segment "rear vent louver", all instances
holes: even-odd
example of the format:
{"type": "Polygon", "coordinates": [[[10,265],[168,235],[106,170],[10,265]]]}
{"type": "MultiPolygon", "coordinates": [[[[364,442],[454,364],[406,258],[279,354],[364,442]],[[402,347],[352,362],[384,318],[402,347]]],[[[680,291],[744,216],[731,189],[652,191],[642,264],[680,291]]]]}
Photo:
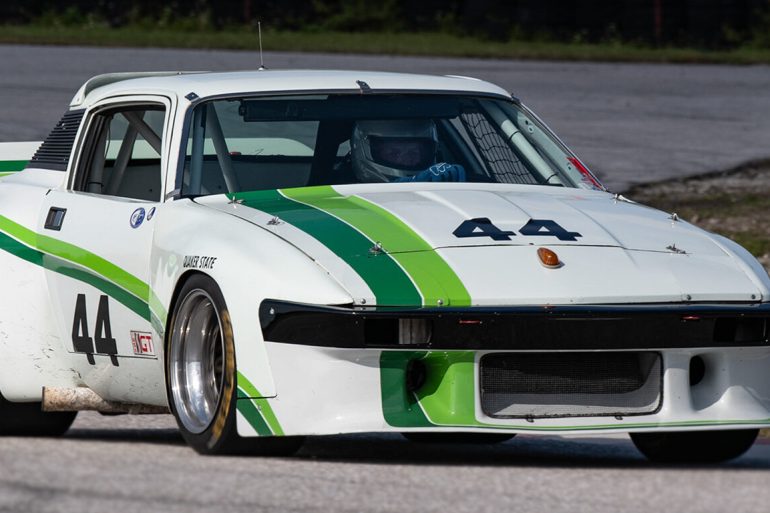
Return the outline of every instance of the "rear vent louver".
{"type": "Polygon", "coordinates": [[[67,168],[77,132],[84,114],[84,109],[67,111],[36,152],[27,166],[29,168],[39,168],[63,171],[66,171],[67,168]]]}

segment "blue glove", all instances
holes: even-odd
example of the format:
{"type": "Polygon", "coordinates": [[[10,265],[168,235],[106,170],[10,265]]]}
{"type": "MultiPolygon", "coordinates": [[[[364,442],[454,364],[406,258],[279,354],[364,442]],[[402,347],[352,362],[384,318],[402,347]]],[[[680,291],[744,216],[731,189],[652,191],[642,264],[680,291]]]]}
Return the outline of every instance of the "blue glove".
{"type": "Polygon", "coordinates": [[[400,178],[397,182],[466,182],[466,173],[463,167],[460,165],[444,163],[442,162],[433,165],[426,170],[422,171],[411,177],[407,178],[400,178]]]}

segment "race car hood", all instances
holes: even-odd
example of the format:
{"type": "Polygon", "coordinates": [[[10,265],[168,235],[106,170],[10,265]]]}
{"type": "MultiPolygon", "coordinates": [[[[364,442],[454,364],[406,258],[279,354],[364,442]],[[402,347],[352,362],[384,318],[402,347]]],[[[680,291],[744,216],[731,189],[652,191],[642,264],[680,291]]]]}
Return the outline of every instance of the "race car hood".
{"type": "Polygon", "coordinates": [[[753,301],[764,295],[765,282],[710,234],[669,214],[648,208],[604,192],[552,187],[490,184],[363,184],[313,187],[240,193],[232,197],[209,197],[198,200],[269,230],[309,255],[357,295],[380,304],[486,304],[681,301],[694,300],[753,301]],[[562,261],[558,269],[547,269],[540,263],[535,249],[545,246],[555,251],[562,261]],[[350,273],[363,279],[367,287],[350,287],[350,273]]]}

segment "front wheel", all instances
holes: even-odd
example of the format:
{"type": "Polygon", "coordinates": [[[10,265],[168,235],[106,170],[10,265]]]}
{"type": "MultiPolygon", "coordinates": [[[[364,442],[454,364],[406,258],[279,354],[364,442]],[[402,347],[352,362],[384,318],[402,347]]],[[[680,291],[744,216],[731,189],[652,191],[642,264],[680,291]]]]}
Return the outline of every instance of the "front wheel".
{"type": "Polygon", "coordinates": [[[180,291],[172,314],[167,359],[167,378],[169,402],[182,435],[188,444],[201,454],[240,454],[285,455],[295,452],[303,441],[297,437],[242,438],[236,432],[236,408],[237,394],[235,353],[232,326],[223,295],[215,282],[205,275],[194,275],[186,281],[180,291]]]}
{"type": "Polygon", "coordinates": [[[747,430],[726,430],[686,432],[638,433],[630,433],[630,437],[637,448],[651,461],[661,463],[717,463],[736,458],[746,452],[753,444],[758,434],[759,429],[747,430]]]}

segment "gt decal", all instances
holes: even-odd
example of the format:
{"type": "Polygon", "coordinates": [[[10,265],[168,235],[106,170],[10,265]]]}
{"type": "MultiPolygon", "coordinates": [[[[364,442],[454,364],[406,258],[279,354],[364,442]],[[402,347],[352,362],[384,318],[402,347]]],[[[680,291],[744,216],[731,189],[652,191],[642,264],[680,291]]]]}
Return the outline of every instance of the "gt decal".
{"type": "Polygon", "coordinates": [[[146,332],[130,331],[133,351],[135,355],[147,355],[154,356],[155,354],[152,336],[152,333],[146,332]]]}
{"type": "Polygon", "coordinates": [[[94,339],[89,335],[88,322],[86,310],[86,294],[77,294],[72,331],[73,352],[85,353],[90,364],[95,364],[93,354],[103,354],[110,355],[113,365],[117,366],[118,362],[116,356],[118,351],[116,341],[112,336],[109,309],[108,296],[101,294],[96,317],[96,329],[94,339]]]}
{"type": "MultiPolygon", "coordinates": [[[[517,234],[511,231],[504,231],[494,225],[490,219],[486,218],[474,218],[463,222],[453,231],[453,235],[459,238],[476,237],[489,237],[496,241],[502,241],[509,240],[517,234]]],[[[552,236],[562,241],[576,241],[578,237],[582,237],[581,233],[568,231],[553,220],[535,219],[530,219],[524,226],[519,229],[519,234],[526,236],[552,236]]]]}

